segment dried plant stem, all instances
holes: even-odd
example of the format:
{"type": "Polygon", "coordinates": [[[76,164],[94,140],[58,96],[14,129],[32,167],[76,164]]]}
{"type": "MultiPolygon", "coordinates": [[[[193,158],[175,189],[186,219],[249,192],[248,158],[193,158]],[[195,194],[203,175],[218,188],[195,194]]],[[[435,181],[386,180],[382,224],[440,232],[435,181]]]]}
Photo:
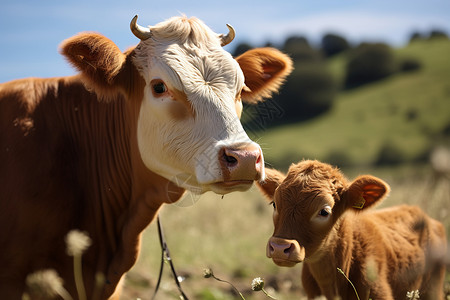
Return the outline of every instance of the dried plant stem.
{"type": "Polygon", "coordinates": [[[358,300],[360,300],[359,296],[355,287],[348,277],[345,274],[340,268],[337,268],[338,272],[340,272],[346,279],[351,285],[355,293],[358,300]]]}
{"type": "Polygon", "coordinates": [[[269,294],[268,293],[264,288],[260,289],[263,291],[266,296],[272,299],[277,299],[269,294]]]}
{"type": "Polygon", "coordinates": [[[74,268],[74,274],[76,287],[79,299],[80,300],[86,300],[86,293],[83,280],[82,269],[82,256],[81,254],[77,254],[73,256],[74,268]]]}
{"type": "Polygon", "coordinates": [[[91,299],[93,300],[97,300],[101,299],[101,295],[105,282],[105,277],[103,273],[99,272],[95,274],[95,288],[91,299]]]}
{"type": "Polygon", "coordinates": [[[223,280],[217,277],[213,274],[211,274],[211,278],[212,277],[216,280],[220,282],[223,282],[229,284],[235,291],[237,293],[240,295],[241,299],[245,300],[245,299],[241,292],[240,293],[237,289],[232,283],[225,280],[223,280]]]}
{"type": "Polygon", "coordinates": [[[72,296],[71,296],[67,290],[63,288],[58,291],[58,294],[65,300],[73,300],[72,296]]]}

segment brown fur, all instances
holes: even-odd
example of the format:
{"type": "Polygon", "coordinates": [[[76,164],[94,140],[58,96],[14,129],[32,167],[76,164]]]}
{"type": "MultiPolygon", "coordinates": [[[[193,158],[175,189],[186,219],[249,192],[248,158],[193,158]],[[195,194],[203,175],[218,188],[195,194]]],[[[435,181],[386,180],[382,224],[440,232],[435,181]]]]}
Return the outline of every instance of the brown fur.
{"type": "Polygon", "coordinates": [[[361,176],[349,183],[335,167],[316,161],[303,161],[291,166],[286,176],[275,170],[267,171],[267,180],[259,187],[275,203],[274,222],[274,233],[268,244],[267,255],[280,265],[292,266],[303,260],[302,281],[309,300],[324,294],[329,300],[339,296],[343,299],[356,299],[354,291],[343,275],[337,272],[337,268],[341,269],[354,284],[361,299],[405,299],[407,291],[420,290],[421,299],[443,299],[444,261],[446,245],[445,230],[441,223],[429,217],[418,207],[403,205],[380,210],[365,211],[382,200],[389,191],[388,185],[378,178],[369,175],[361,176]],[[320,211],[328,205],[332,209],[327,217],[319,216],[320,211]]]}
{"type": "Polygon", "coordinates": [[[177,89],[172,89],[173,93],[172,96],[173,102],[171,106],[171,114],[175,120],[181,120],[187,118],[193,118],[195,117],[195,113],[190,102],[188,100],[187,96],[184,92],[176,90],[177,89]]]}
{"type": "MultiPolygon", "coordinates": [[[[93,293],[96,272],[104,273],[106,280],[101,299],[112,297],[123,274],[133,266],[139,254],[141,232],[152,220],[162,204],[178,200],[184,190],[146,168],[141,160],[137,143],[137,122],[145,83],[132,61],[135,49],[122,53],[112,41],[98,34],[84,33],[68,39],[62,44],[61,52],[82,73],[73,77],[42,79],[31,78],[0,84],[0,243],[1,247],[0,264],[0,294],[3,299],[20,299],[25,289],[25,279],[28,274],[43,269],[54,268],[64,280],[66,288],[75,298],[77,294],[73,277],[72,259],[66,255],[64,237],[71,229],[85,230],[92,240],[92,245],[83,256],[83,275],[88,297],[93,293]]],[[[175,96],[182,106],[189,105],[181,94],[175,96]]],[[[262,95],[266,92],[260,82],[262,95]]],[[[273,84],[269,84],[269,89],[274,89],[273,84]]],[[[173,114],[180,115],[176,108],[173,114]]]]}
{"type": "Polygon", "coordinates": [[[277,91],[279,86],[282,84],[285,78],[293,69],[291,60],[286,58],[284,54],[271,48],[256,48],[248,51],[243,55],[237,57],[236,59],[244,73],[246,86],[250,89],[250,91],[242,90],[242,99],[250,103],[256,103],[264,98],[271,97],[272,93],[277,91]]]}

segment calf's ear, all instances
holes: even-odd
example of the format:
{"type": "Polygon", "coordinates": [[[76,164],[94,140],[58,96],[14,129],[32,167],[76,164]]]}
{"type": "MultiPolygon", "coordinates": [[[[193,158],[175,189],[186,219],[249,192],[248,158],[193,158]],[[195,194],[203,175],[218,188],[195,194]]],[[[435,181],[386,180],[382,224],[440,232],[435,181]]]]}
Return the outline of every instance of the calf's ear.
{"type": "Polygon", "coordinates": [[[245,76],[245,84],[247,88],[242,91],[241,97],[244,102],[254,104],[266,98],[270,98],[274,92],[278,91],[285,79],[293,70],[291,58],[285,54],[274,48],[266,47],[268,48],[258,48],[247,51],[236,58],[245,76]]]}
{"type": "Polygon", "coordinates": [[[122,68],[126,60],[126,55],[122,53],[118,47],[110,40],[102,35],[95,33],[82,33],[65,40],[60,46],[60,51],[73,66],[80,71],[84,79],[97,92],[106,90],[110,90],[116,77],[122,68]]]}
{"type": "Polygon", "coordinates": [[[281,172],[277,170],[273,169],[265,168],[265,177],[264,181],[257,182],[257,185],[259,188],[268,199],[270,201],[272,201],[276,188],[282,183],[285,178],[285,175],[281,172]]]}
{"type": "Polygon", "coordinates": [[[356,178],[350,185],[345,192],[344,200],[346,200],[347,206],[356,209],[364,209],[372,206],[377,203],[381,202],[389,193],[390,190],[389,185],[382,180],[376,177],[369,175],[364,175],[356,178]]]}

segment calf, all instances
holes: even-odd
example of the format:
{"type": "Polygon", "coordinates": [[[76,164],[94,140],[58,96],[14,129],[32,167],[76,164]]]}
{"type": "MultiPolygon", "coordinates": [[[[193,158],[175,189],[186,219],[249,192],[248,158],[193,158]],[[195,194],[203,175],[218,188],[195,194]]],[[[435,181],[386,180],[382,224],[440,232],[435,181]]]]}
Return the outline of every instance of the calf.
{"type": "Polygon", "coordinates": [[[286,176],[275,170],[266,169],[266,180],[258,185],[269,198],[274,207],[274,232],[267,245],[267,254],[277,265],[291,267],[303,261],[302,282],[309,299],[322,295],[329,299],[356,299],[356,294],[350,283],[336,268],[341,269],[354,285],[360,299],[405,299],[407,291],[419,290],[421,299],[443,299],[444,261],[446,242],[445,230],[442,224],[428,216],[419,207],[403,205],[370,212],[371,207],[380,202],[389,193],[389,186],[378,178],[368,175],[360,176],[350,183],[337,168],[317,161],[303,161],[291,166],[286,176]]]}

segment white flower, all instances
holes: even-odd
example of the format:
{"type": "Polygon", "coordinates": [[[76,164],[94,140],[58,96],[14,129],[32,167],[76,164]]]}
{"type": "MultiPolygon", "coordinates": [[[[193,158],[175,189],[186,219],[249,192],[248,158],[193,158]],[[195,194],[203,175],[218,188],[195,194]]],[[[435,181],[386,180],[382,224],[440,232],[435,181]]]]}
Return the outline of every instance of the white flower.
{"type": "Polygon", "coordinates": [[[77,256],[83,254],[83,253],[91,244],[91,240],[87,233],[77,230],[72,230],[66,235],[65,242],[66,240],[67,250],[67,254],[70,256],[77,256]]]}
{"type": "Polygon", "coordinates": [[[261,291],[264,287],[264,280],[262,278],[258,277],[256,278],[254,278],[252,282],[251,287],[253,291],[261,291]]]}
{"type": "Polygon", "coordinates": [[[203,274],[204,278],[209,278],[213,276],[213,274],[212,270],[208,268],[209,269],[204,269],[204,273],[203,274]]]}
{"type": "Polygon", "coordinates": [[[39,296],[45,298],[53,298],[59,295],[61,290],[63,289],[63,280],[59,276],[55,270],[51,269],[47,269],[45,270],[41,270],[34,273],[28,275],[26,279],[26,283],[31,293],[35,296],[39,296]]]}
{"type": "Polygon", "coordinates": [[[413,300],[417,300],[421,298],[420,297],[419,290],[417,290],[413,291],[407,292],[407,299],[413,300]]]}

